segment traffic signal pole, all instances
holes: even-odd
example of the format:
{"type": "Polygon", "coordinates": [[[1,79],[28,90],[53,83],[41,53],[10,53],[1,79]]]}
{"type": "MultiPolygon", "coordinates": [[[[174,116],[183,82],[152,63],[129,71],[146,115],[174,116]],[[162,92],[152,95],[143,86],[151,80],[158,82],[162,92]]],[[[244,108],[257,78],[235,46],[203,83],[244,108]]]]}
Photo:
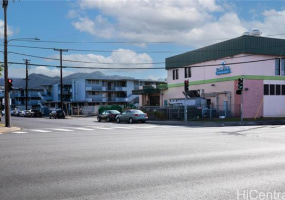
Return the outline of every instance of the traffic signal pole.
{"type": "Polygon", "coordinates": [[[4,74],[5,92],[4,96],[5,108],[5,127],[10,127],[10,104],[9,99],[10,99],[8,87],[8,63],[7,46],[7,42],[8,44],[7,37],[7,14],[8,0],[3,0],[3,2],[2,6],[4,10],[4,74]]]}
{"type": "Polygon", "coordinates": [[[187,122],[187,104],[186,106],[187,100],[187,95],[188,94],[184,93],[185,95],[184,108],[184,121],[187,122]]]}
{"type": "Polygon", "coordinates": [[[241,123],[243,123],[243,92],[241,92],[241,102],[240,106],[241,112],[241,123]]]}
{"type": "Polygon", "coordinates": [[[241,111],[241,115],[240,119],[242,124],[243,122],[243,91],[244,85],[243,87],[244,81],[244,77],[240,78],[238,80],[238,89],[240,90],[241,94],[241,102],[240,107],[241,111]]]}

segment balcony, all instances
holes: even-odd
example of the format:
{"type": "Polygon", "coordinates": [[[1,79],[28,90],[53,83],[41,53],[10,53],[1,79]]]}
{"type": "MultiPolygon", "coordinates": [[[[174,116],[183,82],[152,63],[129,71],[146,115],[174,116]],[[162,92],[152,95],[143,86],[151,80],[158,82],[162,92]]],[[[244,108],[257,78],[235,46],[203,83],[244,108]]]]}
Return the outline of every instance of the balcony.
{"type": "Polygon", "coordinates": [[[86,91],[102,91],[102,86],[86,86],[86,91]]]}

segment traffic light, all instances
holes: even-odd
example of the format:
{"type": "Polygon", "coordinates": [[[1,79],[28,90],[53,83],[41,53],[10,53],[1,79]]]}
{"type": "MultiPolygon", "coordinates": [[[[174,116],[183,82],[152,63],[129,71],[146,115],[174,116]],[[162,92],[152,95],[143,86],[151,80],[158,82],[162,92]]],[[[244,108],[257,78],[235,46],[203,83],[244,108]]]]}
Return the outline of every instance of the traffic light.
{"type": "Polygon", "coordinates": [[[243,88],[243,78],[239,78],[238,81],[238,90],[241,90],[242,92],[243,88]]]}
{"type": "Polygon", "coordinates": [[[189,82],[190,81],[186,80],[184,82],[184,91],[187,92],[189,91],[189,82]]]}
{"type": "Polygon", "coordinates": [[[239,78],[238,81],[238,88],[236,92],[237,95],[241,95],[241,94],[243,90],[243,78],[239,78]]]}
{"type": "Polygon", "coordinates": [[[13,80],[12,79],[8,79],[8,89],[9,93],[13,88],[12,89],[13,85],[13,80]]]}

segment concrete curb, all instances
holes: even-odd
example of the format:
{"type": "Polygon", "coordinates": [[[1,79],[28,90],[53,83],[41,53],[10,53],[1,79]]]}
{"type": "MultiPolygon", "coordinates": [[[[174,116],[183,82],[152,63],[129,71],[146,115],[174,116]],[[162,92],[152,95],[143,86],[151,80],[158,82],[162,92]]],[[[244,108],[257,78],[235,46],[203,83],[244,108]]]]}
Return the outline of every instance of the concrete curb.
{"type": "Polygon", "coordinates": [[[285,125],[285,120],[280,120],[262,121],[246,121],[242,122],[238,121],[230,122],[208,122],[190,121],[185,122],[183,121],[164,121],[148,120],[147,123],[152,124],[167,125],[186,126],[205,127],[215,127],[234,126],[251,126],[270,125],[285,125]]]}
{"type": "Polygon", "coordinates": [[[8,133],[18,131],[22,129],[19,127],[4,127],[4,124],[3,127],[1,123],[0,128],[0,133],[8,133]]]}

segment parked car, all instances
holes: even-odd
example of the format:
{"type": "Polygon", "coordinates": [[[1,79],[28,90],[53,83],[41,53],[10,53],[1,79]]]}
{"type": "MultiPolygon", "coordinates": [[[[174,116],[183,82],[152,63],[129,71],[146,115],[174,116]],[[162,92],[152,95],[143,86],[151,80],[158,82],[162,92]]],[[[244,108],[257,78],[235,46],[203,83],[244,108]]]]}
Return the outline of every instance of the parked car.
{"type": "Polygon", "coordinates": [[[142,112],[144,111],[133,109],[125,111],[121,114],[116,116],[116,120],[118,123],[123,122],[127,122],[131,123],[135,122],[139,122],[139,121],[144,123],[148,118],[147,113],[142,112]]]}
{"type": "Polygon", "coordinates": [[[65,112],[62,110],[56,110],[52,111],[49,115],[50,120],[52,118],[56,119],[59,118],[63,118],[64,120],[65,116],[65,112]]]}
{"type": "Polygon", "coordinates": [[[24,110],[20,112],[19,115],[21,117],[30,117],[31,115],[31,114],[30,110],[24,110]]]}
{"type": "Polygon", "coordinates": [[[103,121],[101,120],[106,120],[108,122],[112,121],[116,121],[116,116],[122,113],[118,112],[120,111],[114,110],[107,110],[105,111],[104,111],[100,114],[97,116],[98,123],[99,122],[103,121]]]}
{"type": "Polygon", "coordinates": [[[11,110],[10,114],[11,112],[11,116],[19,116],[20,111],[18,110],[11,110]]]}
{"type": "Polygon", "coordinates": [[[42,112],[38,110],[34,109],[32,109],[30,110],[31,114],[31,117],[42,117],[42,112]]]}

